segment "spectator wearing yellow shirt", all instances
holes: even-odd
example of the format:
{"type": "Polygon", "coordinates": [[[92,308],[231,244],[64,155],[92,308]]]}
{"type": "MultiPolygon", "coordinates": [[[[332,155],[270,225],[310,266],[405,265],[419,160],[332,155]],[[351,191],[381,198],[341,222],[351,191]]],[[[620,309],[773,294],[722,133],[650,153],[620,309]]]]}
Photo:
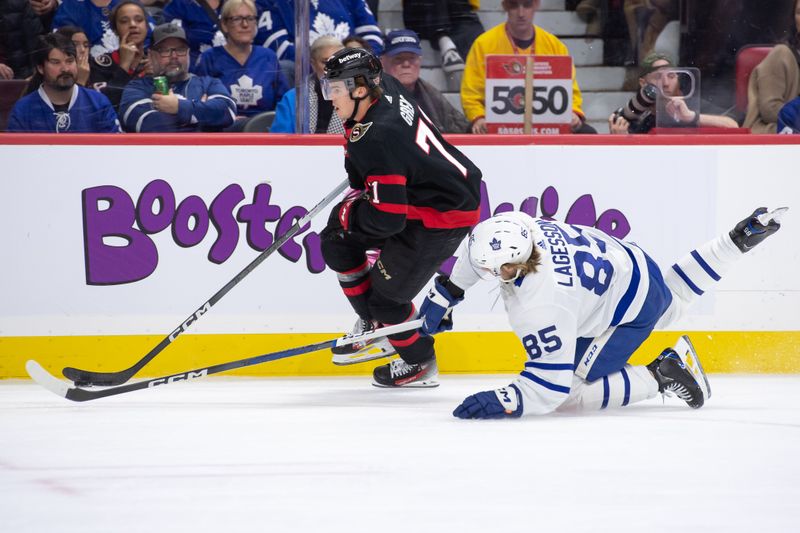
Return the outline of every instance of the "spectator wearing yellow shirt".
{"type": "MultiPolygon", "coordinates": [[[[468,55],[461,88],[461,98],[466,117],[471,123],[472,132],[477,134],[486,133],[485,108],[486,56],[491,54],[548,55],[569,56],[568,48],[554,35],[533,24],[534,16],[541,4],[541,0],[503,0],[502,5],[507,14],[507,21],[485,32],[476,39],[468,55]]],[[[582,108],[582,96],[575,77],[575,70],[573,65],[573,114],[571,124],[572,131],[576,133],[597,133],[594,129],[586,123],[582,108]]]]}

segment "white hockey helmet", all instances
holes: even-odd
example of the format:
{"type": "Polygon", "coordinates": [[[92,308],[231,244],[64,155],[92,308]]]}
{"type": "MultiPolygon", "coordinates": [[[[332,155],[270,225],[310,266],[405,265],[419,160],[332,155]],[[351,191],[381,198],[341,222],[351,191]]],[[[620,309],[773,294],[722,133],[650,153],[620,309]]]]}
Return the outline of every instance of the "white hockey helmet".
{"type": "Polygon", "coordinates": [[[484,279],[491,280],[495,279],[505,282],[515,281],[519,274],[519,270],[513,279],[503,280],[501,273],[501,267],[505,264],[523,264],[528,260],[533,250],[534,243],[532,233],[525,224],[513,217],[501,214],[492,217],[478,224],[473,230],[469,238],[469,254],[471,263],[476,272],[484,279]]]}

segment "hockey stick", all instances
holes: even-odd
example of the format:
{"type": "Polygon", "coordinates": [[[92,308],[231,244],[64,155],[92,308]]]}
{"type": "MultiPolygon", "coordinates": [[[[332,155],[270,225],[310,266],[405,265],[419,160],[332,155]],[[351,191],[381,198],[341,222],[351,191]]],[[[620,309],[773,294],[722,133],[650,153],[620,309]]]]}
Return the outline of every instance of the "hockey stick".
{"type": "Polygon", "coordinates": [[[265,260],[269,256],[294,236],[317,214],[345,190],[349,185],[347,178],[310,210],[268,248],[260,254],[248,265],[204,303],[162,340],[142,358],[131,367],[117,372],[100,372],[83,370],[71,367],[63,368],[62,373],[65,377],[79,385],[115,386],[125,383],[206,313],[235,286],[265,260]]]}
{"type": "Polygon", "coordinates": [[[267,354],[260,355],[180,373],[104,389],[85,389],[71,383],[57,379],[34,360],[27,360],[26,369],[31,378],[43,387],[57,395],[76,402],[83,402],[163,385],[195,379],[222,372],[295,356],[337,346],[341,346],[411,330],[422,326],[424,318],[383,328],[357,335],[350,335],[326,341],[267,354]]]}

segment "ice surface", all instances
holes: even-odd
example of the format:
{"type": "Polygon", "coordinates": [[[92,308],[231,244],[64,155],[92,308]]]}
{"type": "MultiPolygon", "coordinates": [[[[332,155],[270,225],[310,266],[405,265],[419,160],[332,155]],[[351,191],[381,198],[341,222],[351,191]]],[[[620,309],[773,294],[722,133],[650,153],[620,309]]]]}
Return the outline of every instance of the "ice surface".
{"type": "Polygon", "coordinates": [[[693,411],[678,399],[653,400],[611,412],[496,421],[460,421],[450,414],[465,395],[507,384],[508,376],[444,376],[438,390],[376,390],[366,378],[266,379],[212,378],[78,404],[66,401],[28,381],[0,381],[0,531],[7,532],[389,532],[694,532],[797,532],[800,515],[800,376],[710,376],[714,395],[702,410],[693,411]]]}

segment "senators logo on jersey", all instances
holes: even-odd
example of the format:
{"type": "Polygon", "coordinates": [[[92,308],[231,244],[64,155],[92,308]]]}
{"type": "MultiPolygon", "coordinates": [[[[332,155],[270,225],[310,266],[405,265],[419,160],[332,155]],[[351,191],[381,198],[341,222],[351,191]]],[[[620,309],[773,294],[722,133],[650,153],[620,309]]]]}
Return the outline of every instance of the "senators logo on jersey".
{"type": "Polygon", "coordinates": [[[374,123],[370,122],[365,124],[359,123],[355,124],[352,129],[350,133],[349,142],[356,142],[365,136],[366,133],[372,125],[374,123]]]}

